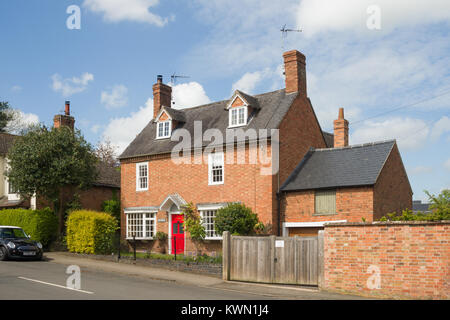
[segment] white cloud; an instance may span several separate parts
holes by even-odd
[[[23,88],[22,87],[18,85],[14,85],[11,89],[11,91],[15,92],[19,92],[22,91]]]
[[[434,142],[435,141],[440,138],[440,136],[448,132],[450,132],[450,118],[449,118],[446,116],[445,116],[440,119],[440,120],[436,122],[432,129],[431,134],[431,138]]]
[[[268,68],[261,71],[251,72],[245,73],[239,80],[232,84],[232,93],[237,89],[249,94],[253,94],[255,89],[263,80],[273,78],[277,72],[277,70],[273,71]]]
[[[414,175],[421,174],[429,173],[432,172],[432,167],[424,166],[418,166],[409,170],[410,173]]]
[[[107,109],[113,109],[123,107],[127,105],[128,101],[127,95],[128,91],[127,87],[123,85],[115,85],[111,90],[110,92],[104,91],[101,92],[101,103],[104,104]]]
[[[450,171],[450,157],[448,160],[444,162],[444,167]]]
[[[368,30],[366,23],[370,15],[367,12],[367,8],[372,5],[377,5],[381,11],[381,30],[390,31],[398,27],[415,26],[430,23],[445,21],[450,21],[450,2],[446,0],[395,0],[397,1],[388,0],[302,0],[299,5],[297,11],[297,24],[303,29],[306,36],[310,36],[318,32],[335,31],[345,31],[349,30],[363,32]]]
[[[103,133],[103,141],[109,140],[114,145],[118,146],[118,151],[120,155],[131,142],[149,122],[153,117],[153,99],[149,98],[145,104],[145,106],[141,106],[137,112],[131,113],[131,116],[119,118],[112,118]]]
[[[362,126],[353,131],[350,137],[350,143],[353,144],[366,143],[385,140],[396,139],[400,148],[403,150],[412,150],[422,148],[426,141],[430,130],[424,121],[419,119],[405,118],[392,118],[387,120],[378,122],[372,121],[365,121]]]
[[[204,89],[199,83],[195,82],[188,82],[190,83],[185,83],[173,86],[172,89],[172,102],[176,102],[172,106],[177,109],[186,108],[192,107],[212,102],[206,94]]]
[[[136,22],[147,23],[161,27],[168,23],[168,18],[164,18],[149,11],[150,8],[159,4],[159,0],[85,0],[82,5],[92,12],[101,13],[103,14],[103,19],[108,22],[132,21]],[[170,20],[175,20],[174,15],[171,15]]]
[[[96,124],[97,125],[93,125],[90,129],[94,134],[97,134],[102,127],[102,125]]]
[[[6,131],[15,134],[19,134],[22,129],[24,129],[30,125],[37,124],[39,123],[39,116],[35,114],[31,113],[25,113],[20,110],[16,109],[13,109],[12,112],[14,116],[13,120],[8,122],[6,129]]]
[[[52,82],[52,89],[56,92],[61,92],[64,97],[67,97],[76,93],[82,92],[86,89],[89,82],[94,80],[93,74],[86,72],[79,77],[66,78],[64,79],[57,73],[51,76]]]

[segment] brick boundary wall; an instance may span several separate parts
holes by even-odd
[[[328,291],[361,295],[371,297],[401,299],[450,299],[450,221],[429,222],[403,221],[390,222],[358,223],[342,223],[326,224],[324,232],[324,282],[321,288]],[[378,269],[380,277],[379,289],[376,284]]]

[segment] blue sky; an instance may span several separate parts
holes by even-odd
[[[284,87],[281,67],[283,50],[297,49],[307,56],[308,93],[323,129],[330,131],[339,107],[345,107],[346,118],[350,121],[350,144],[396,138],[400,149],[416,199],[426,199],[423,189],[436,193],[450,185],[450,4],[447,0],[411,1],[321,0],[185,0],[102,0],[40,1],[17,0],[0,2],[0,99],[21,110],[26,121],[39,121],[51,125],[53,116],[64,109],[64,100],[70,100],[77,126],[92,144],[108,139],[122,150],[152,117],[152,87],[158,73],[168,82],[172,73],[191,76],[174,84],[174,98],[177,109],[229,98],[234,88],[255,95]],[[69,30],[65,24],[70,15],[66,11],[71,4],[81,8],[81,29]],[[380,9],[380,29],[368,29],[367,20],[374,17],[368,7],[374,4]],[[279,29],[284,24],[292,28],[301,28],[303,33],[289,33],[283,45]]]

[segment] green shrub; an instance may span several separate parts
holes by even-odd
[[[6,209],[0,211],[0,225],[5,225],[21,227],[33,240],[41,242],[43,246],[47,247],[56,237],[57,229],[57,219],[53,212],[48,208],[40,210],[20,209]]]
[[[234,235],[249,235],[255,233],[255,229],[259,229],[261,226],[257,223],[259,222],[256,214],[248,207],[243,204],[235,203],[229,203],[226,207],[219,209],[216,215],[215,220],[215,229],[217,234],[221,235],[224,231],[228,231]]]
[[[421,212],[413,213],[410,209],[403,210],[399,216],[396,212],[390,213],[380,219],[380,221],[433,221],[450,220],[450,189],[445,189],[437,196],[433,195],[426,191],[425,192],[429,198],[430,203],[431,203],[430,207],[431,213],[425,213]]]
[[[120,220],[121,208],[120,200],[117,197],[116,193],[114,192],[111,200],[105,200],[102,204],[102,211],[110,214],[114,217],[115,217],[119,224]]]
[[[117,229],[117,223],[116,219],[107,213],[84,210],[80,210],[71,212],[66,223],[67,227],[67,238],[66,236],[67,247],[70,252],[94,254],[108,254],[113,252],[114,246],[115,232]]]
[[[199,215],[196,211],[195,207],[194,207],[193,203],[188,203],[182,207],[182,212],[184,215],[184,223],[186,231],[189,232],[191,239],[195,241],[202,241],[206,237],[206,233],[204,225],[203,225]]]
[[[168,239],[168,237],[167,233],[166,233],[159,231],[157,232],[156,233],[154,238],[157,240],[164,241]]]

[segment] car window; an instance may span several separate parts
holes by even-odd
[[[0,231],[0,237],[3,238],[26,238],[26,235],[22,229],[16,228],[1,228]]]

